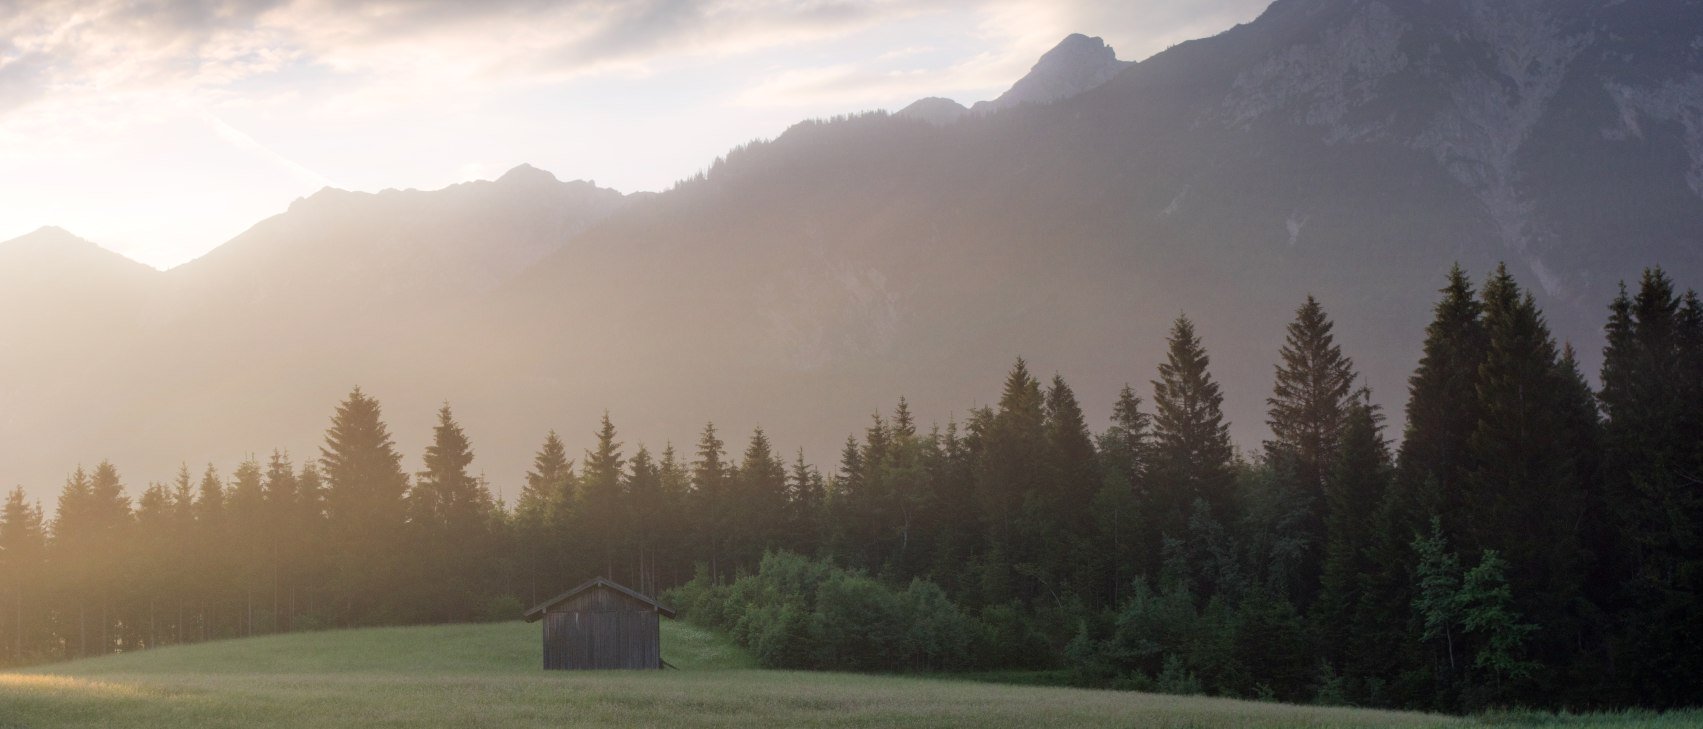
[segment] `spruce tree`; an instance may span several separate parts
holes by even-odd
[[[1481,292],[1488,348],[1477,375],[1478,422],[1468,442],[1472,466],[1463,495],[1464,517],[1457,522],[1463,547],[1474,551],[1495,550],[1509,561],[1508,580],[1519,601],[1518,610],[1544,626],[1535,648],[1542,659],[1559,665],[1569,659],[1579,646],[1577,596],[1583,587],[1583,556],[1579,542],[1579,525],[1586,509],[1585,490],[1578,455],[1570,449],[1590,436],[1569,431],[1569,427],[1589,427],[1565,416],[1570,404],[1576,404],[1575,384],[1564,381],[1556,347],[1531,295],[1521,291],[1505,267],[1500,267]]]
[[[788,499],[787,529],[789,549],[805,554],[814,555],[820,551],[822,537],[821,520],[826,500],[826,489],[820,472],[805,461],[803,448],[797,450],[788,478]]]
[[[1179,316],[1170,333],[1166,361],[1159,366],[1159,379],[1152,382],[1154,393],[1152,473],[1149,483],[1148,523],[1156,525],[1164,535],[1181,538],[1186,530],[1187,516],[1196,500],[1205,501],[1213,518],[1222,523],[1231,519],[1233,479],[1232,465],[1233,449],[1221,408],[1223,399],[1220,389],[1208,371],[1210,360],[1188,317]]]
[[[301,580],[299,566],[305,558],[305,546],[311,526],[304,518],[300,479],[288,455],[275,449],[268,462],[264,479],[265,523],[264,537],[267,544],[273,619],[278,630],[290,630],[293,624],[295,603],[292,598]]]
[[[114,649],[113,630],[117,621],[112,600],[115,585],[121,577],[113,565],[113,555],[119,554],[128,537],[131,524],[130,504],[117,471],[110,463],[103,461],[92,474],[79,467],[70,477],[62,490],[51,532],[53,552],[57,561],[65,566],[64,573],[70,586],[69,603],[61,607],[76,625],[76,638],[65,649],[78,656],[109,652]]]
[[[897,437],[913,437],[917,435],[916,425],[905,397],[901,396],[898,401],[892,421],[892,430]]]
[[[636,585],[640,591],[654,595],[658,589],[657,582],[656,553],[661,535],[662,519],[666,511],[661,469],[646,447],[642,443],[628,463],[629,471],[625,493],[629,534],[634,550],[629,559],[637,576]]]
[[[403,605],[408,480],[382,415],[379,403],[356,387],[336,409],[321,449],[321,474],[326,486],[327,538],[333,559],[332,592],[344,624],[361,624],[392,621],[411,606]]]
[[[1046,435],[1051,454],[1054,487],[1061,498],[1061,523],[1066,529],[1085,530],[1088,522],[1088,505],[1099,483],[1098,455],[1081,408],[1072,390],[1061,376],[1055,375],[1045,397]]]
[[[1097,550],[1106,564],[1104,589],[1110,605],[1119,605],[1128,586],[1141,574],[1157,574],[1159,566],[1157,559],[1161,549],[1156,530],[1145,528],[1139,517],[1139,510],[1144,494],[1151,448],[1150,435],[1151,416],[1141,411],[1141,400],[1126,383],[1114,404],[1110,427],[1100,438],[1102,484],[1094,500],[1092,509],[1099,538]]]
[[[296,605],[313,605],[320,593],[318,588],[324,584],[329,555],[326,536],[325,486],[317,465],[310,460],[302,465],[298,473],[298,523],[300,527],[300,538],[297,543],[301,585],[299,595],[293,594],[292,599]]]
[[[1576,649],[1568,656],[1569,670],[1591,675],[1610,675],[1617,665],[1605,615],[1613,611],[1623,574],[1618,567],[1618,538],[1603,467],[1603,423],[1596,395],[1580,369],[1574,348],[1569,343],[1563,347],[1556,371],[1558,400],[1555,418],[1567,441],[1562,447],[1570,455],[1580,487],[1579,518],[1576,537],[1580,562],[1577,568],[1583,582],[1580,604],[1592,606],[1574,622]],[[1600,692],[1592,691],[1590,696],[1603,696]],[[1585,693],[1571,694],[1582,698]]]
[[[118,555],[132,535],[133,519],[130,502],[117,469],[110,462],[102,461],[90,477],[90,502],[93,531],[89,544],[95,551],[90,555],[98,559],[94,571],[97,582],[95,593],[98,597],[101,614],[101,652],[123,649],[116,634],[121,621],[115,594],[127,586],[129,576],[121,573],[108,555]]]
[[[866,487],[870,498],[866,535],[873,550],[867,567],[901,579],[920,573],[926,563],[937,501],[930,475],[935,435],[919,436],[905,402],[902,398],[891,422],[876,418],[870,437],[872,447],[866,461],[869,466]],[[873,446],[880,443],[879,452]]]
[[[175,521],[176,510],[171,489],[167,484],[151,483],[137,499],[133,534],[129,540],[130,549],[129,560],[133,574],[142,578],[132,583],[127,590],[136,601],[138,619],[128,626],[140,647],[151,648],[161,645],[166,635],[176,632],[161,624],[160,605],[169,603],[174,592],[183,588],[176,579],[182,555],[178,548],[178,537],[183,535]]]
[[[687,500],[691,491],[691,477],[688,466],[679,457],[672,443],[665,443],[658,466],[661,507],[654,519],[657,525],[659,558],[657,568],[662,584],[678,584],[694,569],[691,531]]]
[[[1309,295],[1288,327],[1276,372],[1273,394],[1267,401],[1272,439],[1265,443],[1266,459],[1278,474],[1279,483],[1304,510],[1304,516],[1291,538],[1299,542],[1304,553],[1298,567],[1302,593],[1296,596],[1304,606],[1310,602],[1314,575],[1320,574],[1327,528],[1326,481],[1336,463],[1356,377],[1351,360],[1344,356],[1334,340],[1332,323],[1317,300]]]
[[[468,472],[474,456],[469,439],[454,418],[449,404],[440,408],[432,439],[424,454],[425,470],[419,473],[408,498],[415,543],[415,571],[421,578],[423,608],[439,621],[467,621],[478,616],[479,597],[494,585],[489,564],[494,555],[493,499],[481,479]]]
[[[623,480],[625,460],[621,450],[622,444],[615,440],[616,432],[607,412],[602,417],[599,429],[594,435],[597,441],[596,449],[585,454],[583,479],[580,498],[581,522],[580,532],[586,553],[595,557],[592,566],[598,574],[614,579],[617,562],[625,544],[628,516],[624,508]]]
[[[1008,374],[1002,395],[984,434],[975,477],[987,549],[982,567],[983,600],[992,605],[1014,598],[1026,599],[1038,596],[1047,587],[1029,578],[1018,584],[1017,573],[1033,574],[1042,544],[1033,530],[1025,529],[1025,504],[1046,491],[1049,461],[1046,437],[1045,399],[1038,381],[1029,373],[1026,362],[1019,357]]]
[[[222,620],[227,617],[224,603],[233,589],[235,556],[225,543],[227,532],[226,495],[223,481],[214,465],[208,464],[201,477],[192,510],[194,515],[193,556],[196,614],[193,636],[197,641],[226,636]]]
[[[690,507],[698,516],[696,532],[699,552],[705,556],[711,579],[719,581],[722,576],[729,532],[732,527],[729,511],[728,494],[729,469],[725,463],[724,443],[717,435],[714,423],[707,423],[700,437],[691,471],[692,492],[689,499]]]
[[[855,436],[848,435],[841,452],[840,463],[830,482],[826,508],[828,514],[827,527],[828,553],[840,563],[855,565],[868,565],[867,544],[864,538],[863,519],[867,497],[865,486],[865,467],[862,449]]]
[[[182,528],[189,528],[194,522],[195,482],[186,463],[180,463],[180,467],[172,485],[172,498],[178,524]]]
[[[1363,633],[1388,617],[1365,612],[1362,579],[1376,568],[1369,558],[1374,548],[1374,525],[1369,520],[1383,502],[1392,471],[1388,446],[1382,434],[1382,417],[1365,392],[1347,407],[1337,456],[1325,484],[1326,534],[1321,590],[1314,614],[1326,652],[1341,667],[1361,672],[1368,669]]]
[[[8,638],[0,648],[0,656],[5,656],[10,664],[19,664],[47,649],[44,632],[47,585],[46,562],[46,534],[40,506],[29,502],[21,486],[8,493],[5,503],[0,509],[0,617],[0,634]]]
[[[1623,658],[1623,684],[1655,705],[1674,706],[1695,700],[1695,691],[1686,678],[1703,672],[1703,646],[1683,626],[1703,626],[1703,544],[1692,525],[1703,523],[1703,489],[1698,486],[1703,469],[1703,312],[1694,293],[1679,295],[1665,271],[1645,270],[1636,296],[1629,296],[1624,286],[1611,308],[1599,396],[1606,419],[1603,426],[1605,488],[1602,498],[1616,525],[1618,547],[1610,572],[1621,578],[1618,593],[1620,631],[1615,653]]]
[[[1102,438],[1100,450],[1106,470],[1115,474],[1132,488],[1138,487],[1149,465],[1151,445],[1151,416],[1141,410],[1142,401],[1130,385],[1124,384],[1113,407],[1111,419],[1112,424]]]
[[[257,633],[256,611],[262,604],[261,592],[271,576],[269,560],[270,551],[266,536],[265,509],[262,470],[252,456],[240,464],[233,473],[227,497],[223,541],[223,548],[235,564],[235,586],[240,601],[238,630],[240,635],[248,636]]]
[[[196,499],[194,505],[195,518],[198,524],[206,526],[222,522],[225,509],[225,493],[223,481],[214,465],[209,463],[199,482]]]
[[[565,567],[574,560],[570,543],[575,525],[571,523],[574,488],[574,461],[567,457],[566,449],[557,432],[550,430],[536,455],[515,507],[513,518],[515,536],[521,548],[518,557],[522,589],[529,606],[549,596],[543,591],[556,589],[575,577]]]
[[[490,495],[478,479],[468,471],[474,457],[469,439],[454,418],[450,407],[446,403],[439,411],[432,442],[426,449],[424,456],[425,469],[416,475],[415,487],[410,492],[411,519],[417,524],[441,530],[443,538],[454,540],[483,534],[492,504]]]
[[[1055,374],[1045,395],[1045,427],[1050,488],[1038,496],[1043,497],[1035,537],[1052,546],[1042,550],[1040,561],[1049,580],[1065,587],[1096,605],[1106,605],[1109,597],[1097,590],[1103,583],[1104,563],[1092,540],[1094,498],[1101,485],[1101,473],[1096,450],[1084,416],[1074,393],[1062,377]]]
[[[755,569],[766,550],[777,548],[782,544],[787,506],[787,487],[785,467],[775,456],[767,435],[758,427],[751,436],[738,470],[733,522],[737,527],[733,557],[737,566],[749,569]]]
[[[1438,536],[1445,538],[1460,528],[1466,478],[1474,465],[1468,447],[1480,408],[1477,391],[1478,370],[1485,357],[1486,342],[1481,306],[1465,271],[1457,264],[1449,273],[1425,333],[1421,361],[1409,381],[1405,428],[1396,459],[1396,472],[1381,504],[1372,515],[1374,530],[1369,558],[1374,567],[1364,576],[1361,613],[1369,617],[1359,630],[1365,675],[1383,681],[1392,676],[1425,677],[1408,683],[1386,684],[1388,693],[1371,699],[1409,704],[1434,702],[1437,695],[1453,690],[1436,684],[1446,673],[1436,670],[1437,662],[1424,660],[1417,636],[1421,631],[1408,623],[1423,580],[1416,567],[1421,561],[1413,546],[1435,518]]]
[[[1442,519],[1445,531],[1459,529],[1465,477],[1474,467],[1468,442],[1478,424],[1480,408],[1477,388],[1479,367],[1485,359],[1487,346],[1481,306],[1465,273],[1457,264],[1451,271],[1426,333],[1421,362],[1410,380],[1405,432],[1399,455],[1399,488],[1415,492],[1416,500]]]
[[[553,512],[563,507],[560,502],[565,490],[564,484],[572,475],[574,461],[567,457],[565,446],[556,432],[551,430],[534,458],[533,467],[526,473],[525,482],[515,508],[517,519],[526,524],[536,524],[541,529]]]

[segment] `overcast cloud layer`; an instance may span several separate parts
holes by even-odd
[[[736,144],[777,134],[798,119],[878,108],[895,109],[921,96],[940,95],[967,103],[996,96],[1071,31],[1103,36],[1125,59],[1140,59],[1182,40],[1210,35],[1258,15],[1266,0],[751,0],[407,1],[258,0],[162,2],[0,2],[0,241],[52,223],[157,267],[192,258],[325,185],[368,191],[394,187],[430,188],[494,176],[521,161],[625,191],[663,189]]]

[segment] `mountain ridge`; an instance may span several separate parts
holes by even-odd
[[[1115,51],[1099,37],[1091,37],[1081,33],[1071,33],[1043,55],[1029,71],[997,98],[977,102],[968,108],[949,98],[931,96],[920,99],[895,112],[895,116],[919,119],[935,125],[951,124],[971,115],[983,115],[1025,104],[1047,104],[1069,98],[1100,86],[1123,70],[1135,65],[1136,61],[1122,61],[1116,58]]]
[[[1014,356],[1066,376],[1098,423],[1121,384],[1151,379],[1172,317],[1187,311],[1211,352],[1238,443],[1258,443],[1271,368],[1291,311],[1313,292],[1338,322],[1338,337],[1388,411],[1398,414],[1436,289],[1453,261],[1480,277],[1507,258],[1591,372],[1613,283],[1660,262],[1685,286],[1703,281],[1703,189],[1694,183],[1703,107],[1690,85],[1703,69],[1685,29],[1703,27],[1699,5],[1668,0],[1634,12],[1618,6],[1281,0],[1254,21],[1123,68],[1092,89],[1047,103],[1020,104],[941,127],[895,112],[808,123],[732,151],[704,175],[652,196],[569,190],[546,171],[517,168],[501,179],[427,192],[333,193],[256,226],[259,248],[287,252],[320,245],[328,261],[347,240],[386,252],[328,272],[231,247],[212,261],[167,272],[172,302],[102,308],[108,322],[145,313],[146,327],[109,325],[53,351],[84,366],[70,380],[49,356],[32,353],[4,365],[51,396],[0,386],[11,424],[0,432],[0,463],[32,462],[25,482],[44,489],[90,448],[150,477],[164,477],[182,458],[228,465],[245,453],[279,446],[310,454],[329,408],[356,383],[382,399],[401,448],[413,459],[439,402],[451,400],[498,486],[517,480],[544,431],[587,427],[607,408],[632,444],[690,443],[705,420],[734,435],[758,424],[819,463],[902,394],[925,423],[988,402]],[[48,450],[18,446],[49,432],[61,443]],[[353,200],[374,206],[345,222],[338,211]],[[1508,27],[1538,29],[1504,44]],[[506,250],[470,263],[457,254]]]

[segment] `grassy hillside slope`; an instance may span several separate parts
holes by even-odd
[[[47,729],[55,727],[476,727],[513,728],[581,726],[700,727],[1036,727],[1431,727],[1483,725],[1472,722],[1420,714],[1290,706],[1214,699],[892,677],[755,670],[751,657],[719,636],[685,624],[664,621],[663,656],[682,670],[650,672],[545,672],[539,669],[538,626],[521,623],[371,629],[272,636],[177,647],[56,664],[18,673],[0,673],[0,729]],[[1684,723],[1630,719],[1603,724],[1616,727],[1680,726]]]

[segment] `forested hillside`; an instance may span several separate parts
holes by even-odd
[[[1064,667],[1083,683],[1302,701],[1462,710],[1499,706],[1678,706],[1694,702],[1699,650],[1703,448],[1703,303],[1653,268],[1609,305],[1599,389],[1589,384],[1573,349],[1557,343],[1531,293],[1501,267],[1477,284],[1458,268],[1445,278],[1406,394],[1405,429],[1393,434],[1336,336],[1327,301],[1301,295],[1277,356],[1265,406],[1272,437],[1256,450],[1233,447],[1210,351],[1216,336],[1184,316],[1173,322],[1157,372],[1130,371],[1107,428],[1095,428],[1067,380],[1014,363],[996,400],[941,425],[920,423],[904,399],[846,441],[838,463],[819,468],[786,448],[787,433],[726,434],[707,424],[695,443],[648,448],[616,430],[617,414],[605,414],[582,454],[553,432],[544,436],[513,504],[494,498],[468,434],[444,404],[420,462],[398,451],[377,400],[358,388],[336,407],[317,455],[276,452],[221,470],[183,467],[175,480],[129,491],[112,463],[69,475],[51,512],[16,488],[0,512],[0,653],[12,663],[133,650],[221,637],[334,626],[511,619],[530,603],[595,574],[678,599],[690,618],[726,628],[771,666],[864,669]]]

